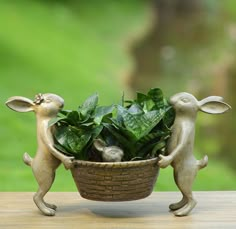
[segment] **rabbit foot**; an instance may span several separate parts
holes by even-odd
[[[47,206],[46,204],[40,203],[35,202],[36,205],[43,214],[47,216],[54,216],[56,211],[54,210],[56,209],[53,209]]]
[[[194,200],[189,201],[186,205],[185,205],[181,208],[175,211],[174,212],[175,216],[184,216],[188,215],[195,206],[196,206],[197,202]]]
[[[52,206],[51,204],[50,206],[43,201],[39,200],[36,198],[34,198],[34,201],[39,210],[45,215],[48,216],[54,216],[56,211],[54,211],[56,210],[51,208]]]
[[[46,207],[42,209],[39,210],[45,215],[48,216],[54,216],[56,212],[55,210],[51,208]]]
[[[169,208],[171,211],[175,211],[181,208],[185,205],[186,205],[187,201],[187,200],[183,198],[182,200],[176,203],[171,204],[170,203]]]
[[[45,204],[47,208],[52,208],[50,209],[56,210],[57,208],[57,206],[53,204],[51,204],[44,202],[44,204]]]

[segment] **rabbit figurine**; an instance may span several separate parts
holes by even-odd
[[[193,154],[194,147],[195,125],[195,121],[197,117],[197,113],[199,110],[210,114],[221,114],[232,108],[222,100],[224,98],[217,96],[211,96],[199,101],[192,95],[183,91],[171,97],[169,102],[174,108],[176,115],[174,123],[172,127],[172,133],[167,145],[167,155],[160,155],[158,163],[161,168],[164,168],[171,164],[174,171],[174,179],[183,196],[181,200],[177,203],[173,203],[168,207],[172,210],[176,216],[184,216],[189,214],[196,204],[196,200],[194,200],[192,193],[192,185],[196,176],[198,171],[206,166],[208,162],[208,157],[204,156],[202,160],[196,160]]]
[[[99,139],[95,139],[93,144],[96,149],[100,152],[101,152],[102,155],[101,155],[104,162],[121,162],[122,158],[124,155],[124,153],[122,149],[116,146],[108,146],[107,148],[106,143]]]
[[[56,206],[45,202],[43,198],[50,189],[55,177],[55,171],[60,164],[63,163],[66,169],[70,169],[73,165],[73,157],[68,157],[64,155],[58,151],[53,147],[53,134],[52,136],[53,127],[49,127],[49,123],[50,119],[56,117],[59,111],[63,108],[64,104],[64,100],[57,95],[53,94],[37,94],[34,101],[27,98],[19,96],[15,96],[10,98],[6,101],[6,105],[10,108],[15,111],[22,112],[27,112],[32,111],[35,113],[37,122],[37,140],[38,146],[36,154],[33,160],[26,152],[23,157],[24,162],[32,168],[35,177],[38,183],[39,187],[37,192],[33,198],[35,203],[41,212],[47,216],[51,216],[55,215]]]

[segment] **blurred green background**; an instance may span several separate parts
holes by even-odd
[[[219,1],[211,0],[157,0],[101,1],[51,0],[7,1],[1,0],[0,5],[0,70],[1,106],[0,119],[2,123],[0,130],[1,151],[0,156],[0,191],[35,191],[37,186],[30,168],[25,166],[22,160],[22,156],[25,151],[34,156],[36,148],[36,129],[34,113],[21,113],[12,112],[3,103],[11,96],[18,95],[33,98],[35,94],[49,92],[61,95],[65,100],[65,109],[76,109],[83,100],[96,91],[100,96],[100,104],[106,105],[119,102],[123,93],[128,97],[132,97],[137,90],[145,92],[151,87],[161,87],[167,97],[177,92],[188,91],[200,99],[210,95],[220,95],[235,108],[236,81],[236,2],[232,0]],[[236,166],[235,139],[236,122],[234,109],[222,116],[213,116],[199,113],[197,122],[195,156],[200,159],[206,153],[209,157],[209,166],[198,173],[194,186],[194,190],[236,190]],[[77,191],[71,175],[63,166],[58,169],[56,179],[52,187],[52,191]],[[159,191],[176,190],[172,175],[172,167],[161,170],[155,190]]]

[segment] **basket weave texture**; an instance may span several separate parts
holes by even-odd
[[[108,162],[110,163],[99,162],[81,161],[77,160],[73,169],[70,169],[79,192],[81,196],[87,199],[101,201],[125,201],[141,199],[146,197],[150,195],[153,190],[159,171],[159,168],[157,164],[157,158],[146,160],[141,161],[125,162]]]

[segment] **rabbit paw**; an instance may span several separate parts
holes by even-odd
[[[173,159],[174,158],[170,155],[166,156],[160,154],[159,157],[158,166],[162,168],[166,168],[169,164],[170,165]]]
[[[65,165],[64,166],[67,170],[72,168],[73,166],[74,157],[65,157],[63,161],[61,162]]]

